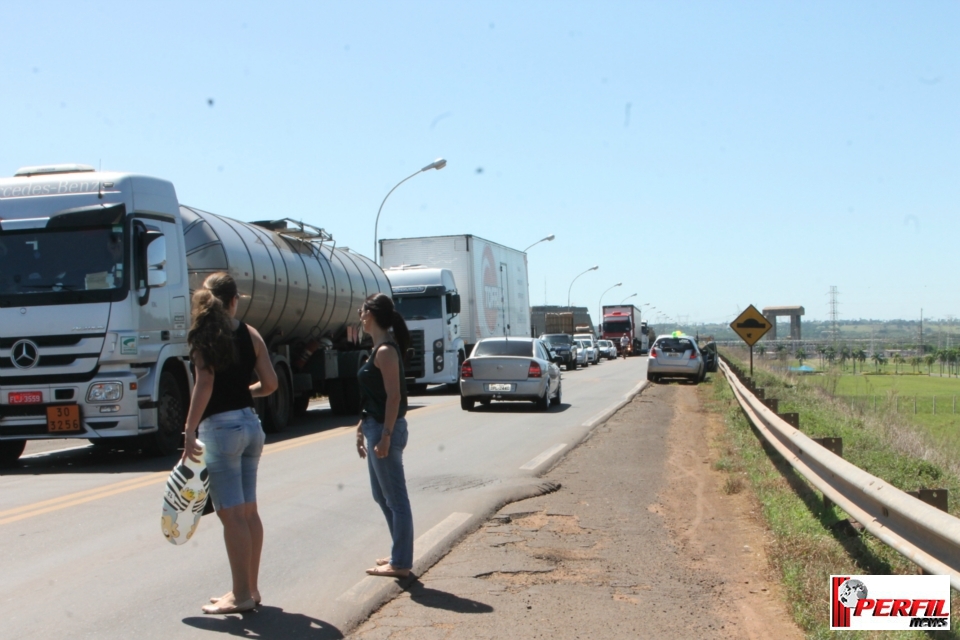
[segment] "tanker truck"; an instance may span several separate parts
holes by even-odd
[[[388,279],[372,260],[336,246],[331,236],[322,229],[288,219],[245,223],[179,204],[173,183],[157,178],[118,172],[98,172],[86,164],[21,168],[13,177],[0,179],[0,464],[17,460],[28,439],[84,438],[97,445],[132,441],[158,456],[174,453],[180,445],[193,380],[187,343],[191,294],[211,272],[227,271],[236,279],[241,296],[236,317],[258,329],[267,344],[279,383],[278,390],[257,406],[266,430],[281,431],[292,414],[304,412],[313,395],[326,395],[335,414],[357,413],[360,399],[355,373],[368,356],[357,312],[368,294],[391,291]]]

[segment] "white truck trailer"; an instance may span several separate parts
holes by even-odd
[[[459,329],[457,338],[463,341],[463,353],[458,358],[468,356],[474,345],[482,338],[504,336],[530,337],[530,313],[526,257],[524,253],[471,235],[454,235],[416,238],[386,239],[379,241],[380,264],[389,270],[417,265],[451,271],[460,299]],[[425,283],[415,283],[405,279],[404,286],[427,283],[428,279],[424,270]]]
[[[85,438],[96,444],[116,443],[118,438],[136,438],[155,454],[172,454],[180,446],[192,381],[186,337],[190,322],[190,295],[211,272],[227,271],[236,279],[241,294],[237,317],[258,329],[268,345],[279,382],[279,390],[258,406],[266,429],[280,431],[293,413],[305,411],[313,394],[327,394],[335,413],[352,413],[360,408],[356,371],[367,356],[356,310],[370,293],[390,291],[388,279],[372,260],[336,247],[326,231],[287,219],[256,223],[244,223],[181,205],[170,181],[127,173],[97,172],[85,164],[22,168],[14,177],[0,179],[0,464],[17,460],[28,439]]]

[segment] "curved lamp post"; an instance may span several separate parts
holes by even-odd
[[[621,303],[622,305],[627,300],[638,295],[639,294],[635,293],[629,295],[622,300]]]
[[[602,332],[603,317],[602,312],[602,299],[604,295],[612,289],[621,286],[623,282],[620,282],[610,287],[601,294],[600,299],[598,303],[598,313],[599,311],[598,320],[599,325],[601,328],[601,334]]]
[[[547,241],[552,241],[556,238],[554,234],[550,234],[550,235],[536,242],[529,246],[525,249],[522,251],[525,253],[531,248],[537,244]]]
[[[446,166],[447,162],[444,158],[438,158],[433,162],[407,177],[402,180],[393,187],[386,195],[381,204],[377,214],[375,225],[375,249],[374,253],[375,259],[375,263],[379,265],[378,230],[379,219],[383,206],[390,194],[398,187],[406,181],[415,176],[423,172],[433,169],[440,170]]]
[[[570,308],[570,294],[572,290],[573,283],[581,276],[590,271],[598,270],[598,265],[596,265],[575,276],[568,289],[568,302],[567,307]]]

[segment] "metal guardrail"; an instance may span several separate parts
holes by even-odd
[[[720,366],[744,411],[756,428],[796,470],[825,496],[880,540],[931,574],[949,575],[952,588],[960,590],[960,520],[907,494],[881,479],[866,472],[826,449],[786,422],[749,391],[722,359]]]

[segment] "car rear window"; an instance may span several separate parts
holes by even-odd
[[[565,334],[553,334],[551,335],[545,335],[541,338],[545,341],[550,344],[566,344],[568,345],[573,343],[572,339],[569,335]]]
[[[692,340],[685,338],[674,338],[672,337],[659,340],[655,345],[656,348],[668,353],[680,353],[694,349],[694,346]]]
[[[472,357],[483,356],[508,356],[533,357],[533,343],[526,340],[486,340],[481,342],[476,347]]]

